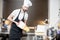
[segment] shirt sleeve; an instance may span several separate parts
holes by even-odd
[[[9,15],[15,16],[17,11],[15,10]]]
[[[24,20],[28,20],[28,13],[26,13],[24,19]]]

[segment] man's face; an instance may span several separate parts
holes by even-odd
[[[22,7],[24,11],[27,11],[28,9],[28,7],[24,6]]]

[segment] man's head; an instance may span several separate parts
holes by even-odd
[[[29,7],[23,5],[22,8],[24,11],[27,11]]]
[[[32,6],[32,2],[29,0],[24,0],[24,2],[22,8],[24,10],[28,10],[29,7]]]

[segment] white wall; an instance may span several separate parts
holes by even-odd
[[[2,19],[2,15],[3,7],[3,0],[0,0],[0,16]]]
[[[0,0],[0,23],[1,21],[1,20],[3,13],[2,15],[3,11],[3,0]],[[1,30],[1,24],[0,25],[0,32]]]
[[[60,8],[60,0],[59,1],[59,10]]]
[[[58,22],[58,18],[59,10],[59,0],[49,0],[48,3],[48,10],[49,22],[49,27],[54,27],[52,26],[56,27]]]

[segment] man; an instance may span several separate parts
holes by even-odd
[[[17,9],[12,12],[8,17],[7,19],[11,21],[12,23],[10,31],[9,40],[21,40],[22,33],[22,29],[17,26],[18,25],[20,21],[22,21],[26,24],[28,17],[27,11],[30,6],[32,6],[32,4],[30,0],[24,0],[24,3],[21,9]]]

